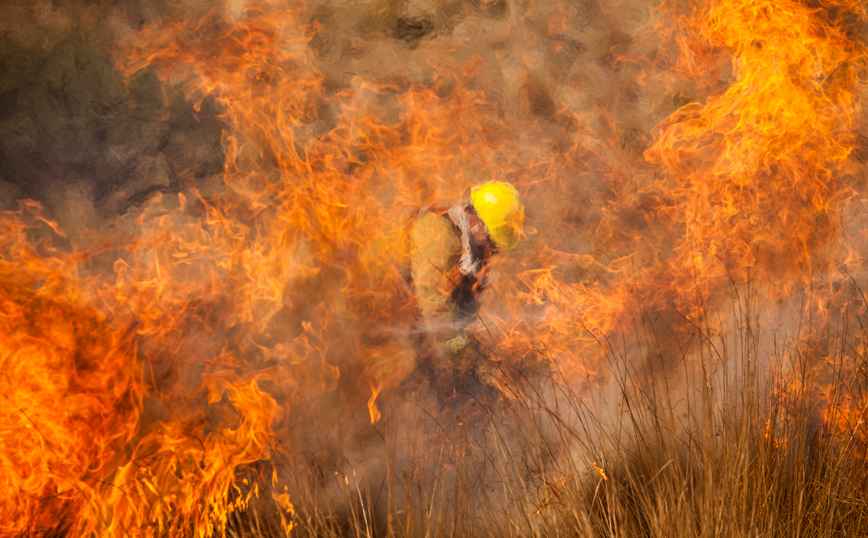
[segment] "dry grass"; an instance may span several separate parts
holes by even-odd
[[[309,468],[283,469],[294,480],[295,536],[410,536],[441,537],[452,536],[717,537],[868,536],[868,503],[865,498],[864,431],[859,419],[837,426],[824,422],[817,401],[816,363],[833,364],[838,376],[860,370],[864,356],[858,353],[861,337],[838,332],[835,340],[822,347],[815,342],[780,346],[771,358],[760,356],[760,336],[747,322],[737,330],[737,343],[699,331],[700,343],[677,371],[681,377],[639,375],[623,357],[612,357],[616,383],[598,402],[561,381],[525,385],[523,398],[492,404],[471,387],[434,414],[419,401],[411,432],[404,435],[384,434],[383,449],[388,452],[388,468],[378,474],[360,467],[351,475],[314,479]],[[231,536],[280,536],[279,527],[260,506],[256,516],[236,518],[228,531]]]

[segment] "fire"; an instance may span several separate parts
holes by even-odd
[[[30,237],[58,233],[50,221],[41,220],[34,204],[25,204],[19,212],[4,219],[5,231],[0,241],[3,256],[0,265],[0,310],[4,321],[0,330],[0,362],[3,371],[2,442],[0,461],[3,470],[2,533],[9,535],[39,534],[53,528],[62,513],[71,517],[62,523],[85,532],[104,524],[99,497],[103,479],[115,472],[128,444],[134,439],[143,396],[140,372],[136,365],[134,337],[127,330],[110,326],[104,313],[88,304],[85,291],[75,279],[75,264],[85,261],[84,257],[61,260],[43,256],[46,245],[39,248],[29,242]]]
[[[686,105],[661,126],[659,138],[647,155],[670,177],[665,189],[677,197],[666,216],[670,224],[685,227],[684,239],[675,246],[675,264],[692,269],[681,277],[704,285],[715,273],[705,265],[717,258],[725,271],[754,272],[754,276],[773,278],[787,289],[794,280],[813,270],[821,270],[833,259],[838,230],[833,217],[851,194],[841,176],[854,142],[853,124],[857,113],[858,69],[865,51],[839,28],[829,25],[821,13],[795,2],[729,2],[716,5],[703,21],[711,42],[733,53],[733,80],[725,93],[710,97],[705,105]],[[859,5],[842,3],[842,8],[857,11]]]
[[[608,477],[604,469],[597,465],[596,463],[592,463],[593,467],[604,481],[608,480]]]
[[[382,415],[378,409],[376,405],[376,399],[378,395],[382,389],[383,386],[375,385],[372,381],[370,385],[371,391],[371,396],[367,403],[369,411],[372,425],[380,419]]]
[[[355,74],[339,85],[325,72],[310,43],[321,29],[306,8],[258,3],[237,14],[216,10],[201,20],[146,27],[118,50],[119,67],[128,78],[156,72],[170,99],[217,103],[223,122],[224,182],[215,193],[185,185],[185,194],[156,196],[143,208],[130,233],[73,246],[33,202],[2,217],[0,241],[0,354],[3,387],[0,534],[39,535],[61,526],[75,536],[221,535],[231,515],[265,494],[276,500],[286,532],[294,526],[292,501],[278,478],[246,483],[240,475],[291,449],[282,445],[309,401],[338,392],[379,427],[387,428],[393,395],[417,389],[414,292],[407,282],[405,222],[418,208],[461,200],[473,184],[490,179],[512,181],[527,199],[529,229],[517,254],[497,258],[475,330],[483,351],[507,373],[532,371],[537,376],[560,375],[578,387],[606,384],[608,358],[639,354],[618,336],[662,325],[691,353],[690,331],[722,332],[727,324],[714,316],[732,289],[772,302],[810,295],[801,313],[824,317],[835,286],[814,286],[817,275],[840,283],[846,271],[860,269],[850,230],[840,222],[860,197],[857,131],[866,52],[854,30],[866,19],[861,5],[849,0],[824,2],[734,0],[696,5],[687,16],[668,4],[660,6],[655,36],[679,44],[678,58],[631,58],[612,50],[611,61],[643,66],[638,85],[682,84],[696,94],[658,125],[645,152],[629,151],[611,135],[615,119],[571,106],[568,91],[546,99],[544,87],[556,74],[543,74],[532,54],[522,58],[520,76],[532,81],[514,92],[540,116],[504,109],[496,96],[485,92],[486,62],[458,57],[457,44],[443,38],[421,47],[424,76],[383,79]],[[864,428],[864,399],[827,410],[843,429]],[[567,31],[566,13],[555,13],[545,28],[558,35]],[[591,464],[604,482],[610,477],[595,463]]]

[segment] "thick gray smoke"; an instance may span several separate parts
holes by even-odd
[[[220,133],[223,126],[209,102],[198,112],[179,95],[168,101],[157,79],[146,74],[125,84],[112,53],[121,37],[166,16],[193,16],[204,14],[209,6],[170,6],[164,3],[6,2],[0,35],[0,69],[2,73],[0,125],[0,181],[5,209],[14,208],[16,199],[29,198],[42,202],[65,230],[74,235],[85,230],[111,231],[122,216],[137,214],[137,208],[156,193],[180,192],[197,182],[218,181],[222,168]]]
[[[68,229],[99,227],[132,211],[156,192],[181,192],[202,182],[213,182],[222,169],[221,122],[209,100],[197,112],[181,93],[165,89],[151,74],[144,73],[125,83],[112,54],[120,42],[141,28],[165,19],[196,20],[218,6],[205,2],[13,2],[4,2],[4,17],[0,24],[2,73],[0,131],[0,171],[6,208],[19,198],[32,198],[47,204]],[[309,9],[309,18],[321,24],[311,41],[330,89],[348,88],[355,74],[381,81],[436,84],[439,91],[449,91],[449,80],[432,80],[430,64],[448,56],[460,63],[478,57],[481,61],[479,83],[508,116],[536,115],[543,122],[551,122],[560,106],[597,117],[598,136],[638,157],[650,145],[650,129],[679,105],[678,97],[650,95],[637,78],[640,68],[617,60],[634,52],[632,45],[650,19],[651,2],[602,3],[592,0],[564,4],[549,0],[528,4],[503,1],[482,2],[377,0],[366,2],[318,2]],[[591,204],[575,204],[565,219],[586,220]],[[545,207],[536,218],[560,218],[565,216]],[[242,3],[226,7],[229,12],[243,10]],[[550,20],[557,19],[562,28],[550,28]]]
[[[476,66],[472,81],[506,122],[536,123],[541,136],[517,143],[530,156],[562,154],[574,176],[546,182],[525,181],[528,244],[547,247],[561,256],[592,257],[596,262],[567,264],[559,278],[569,283],[594,279],[629,240],[610,226],[614,221],[645,230],[643,208],[656,202],[636,197],[631,185],[652,172],[643,164],[654,126],[685,103],[702,100],[711,89],[661,74],[673,65],[652,26],[653,1],[554,0],[339,0],[312,2],[303,11],[313,30],[309,44],[328,93],[356,90],[361,78],[392,85],[397,95],[412,85],[434,88],[439,96],[448,96],[458,83],[433,67],[450,60],[456,67]],[[223,191],[224,130],[229,129],[212,97],[197,106],[179,85],[164,83],[152,70],[142,70],[125,79],[118,67],[118,53],[140,29],[167,20],[194,21],[215,10],[227,18],[243,16],[246,3],[121,1],[117,2],[6,2],[0,35],[0,208],[12,209],[17,199],[37,199],[73,240],[135,229],[132,223],[157,194],[219,195]],[[402,386],[386,388],[377,403],[384,416],[372,426],[364,403],[371,393],[358,364],[341,364],[340,383],[330,390],[274,395],[294,400],[281,421],[275,443],[284,453],[273,461],[299,506],[314,507],[350,520],[357,500],[375,512],[422,504],[444,506],[442,514],[462,512],[461,502],[488,507],[490,516],[514,506],[543,505],[559,469],[583,469],[602,458],[590,445],[600,446],[602,425],[583,422],[584,410],[573,406],[586,386],[553,370],[526,374],[540,383],[527,393],[484,396],[495,389],[468,381],[455,387],[460,396],[418,389],[423,380],[411,373]],[[340,301],[343,274],[324,269],[298,289],[292,305],[274,316],[286,333],[269,335],[273,342],[293,341],[320,302]],[[642,359],[625,369],[641,378],[654,370],[667,375],[638,341],[600,342],[608,355]],[[680,335],[666,333],[678,315],[669,311],[641,321],[658,337],[657,359],[681,346]],[[590,410],[603,421],[623,410],[619,389],[601,391],[599,408]],[[315,136],[333,128],[338,110],[322,109],[308,132]],[[506,280],[535,267],[521,267],[531,256],[504,260],[499,278]],[[353,352],[356,341],[329,341],[330,358]],[[376,97],[385,115],[397,109],[395,98],[384,92]],[[537,488],[540,498],[510,498],[502,492]],[[147,422],[170,412],[156,404]],[[604,208],[617,206],[622,213],[604,215]],[[539,419],[557,409],[554,423]],[[470,525],[497,525],[497,521],[471,521]]]

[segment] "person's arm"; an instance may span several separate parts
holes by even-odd
[[[451,223],[440,214],[433,212],[421,213],[411,224],[408,231],[410,247],[411,277],[421,314],[426,321],[445,323],[451,318],[453,308],[451,294],[455,286],[455,265],[461,252],[461,243]]]

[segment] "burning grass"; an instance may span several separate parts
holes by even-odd
[[[778,352],[768,360],[757,361],[762,329],[747,324],[732,328],[739,344],[697,333],[701,349],[679,373],[684,379],[639,375],[620,357],[610,357],[621,371],[610,395],[595,402],[556,376],[537,387],[524,386],[521,397],[504,406],[485,401],[477,386],[460,390],[447,414],[436,403],[415,401],[416,420],[405,435],[382,439],[388,465],[385,473],[346,463],[348,473],[316,478],[302,466],[293,473],[296,533],[305,536],[724,536],[859,536],[868,530],[868,503],[863,495],[868,479],[865,469],[864,378],[865,356],[860,354],[855,372],[845,348],[860,345],[864,335],[837,334],[824,344],[835,350],[829,354],[817,353],[818,342],[778,342]],[[827,365],[839,382],[827,394]],[[425,421],[432,405],[437,409],[438,421]],[[829,415],[826,400],[837,410]],[[654,357],[671,364],[673,357]]]
[[[40,114],[1,108],[2,153],[20,157],[0,161],[4,192],[49,193],[47,207],[28,200],[0,216],[0,370],[5,402],[0,413],[0,534],[15,536],[497,536],[865,535],[866,386],[864,170],[865,7],[852,0],[624,3],[413,1],[405,4],[370,0],[349,11],[341,2],[237,2],[122,27],[113,7],[88,12],[113,30],[112,38],[79,36],[4,65],[31,83],[50,73],[37,104],[19,88],[0,86],[6,98]],[[407,220],[422,207],[458,203],[473,185],[490,180],[513,182],[526,205],[527,226],[518,251],[494,256],[479,310],[459,353],[435,363],[418,344],[418,304],[408,274]],[[73,184],[28,184],[30,171],[66,170],[99,176],[88,196]],[[92,138],[71,137],[42,168],[25,156],[92,125]],[[5,51],[40,47],[25,31],[0,42]],[[80,67],[94,83],[63,85]],[[44,6],[48,22],[62,25],[62,10]],[[88,63],[90,42],[111,50]]]
[[[596,403],[556,376],[533,388],[526,383],[520,397],[506,405],[485,401],[478,387],[461,387],[445,414],[442,402],[413,400],[415,419],[403,435],[383,433],[382,447],[387,463],[386,470],[345,463],[346,474],[319,476],[298,465],[287,475],[294,491],[296,534],[304,536],[718,536],[859,536],[868,530],[868,504],[863,493],[866,486],[864,407],[847,410],[864,386],[844,350],[865,336],[838,333],[825,343],[837,352],[818,354],[818,343],[778,342],[778,352],[759,369],[754,351],[760,348],[762,330],[747,324],[732,328],[737,344],[702,334],[694,366],[678,370],[686,379],[639,376],[619,357],[610,357],[621,369],[611,395]],[[255,521],[237,519],[229,527],[233,535],[266,536],[279,526],[265,515]],[[816,396],[825,391],[821,363],[831,367],[839,381],[831,398],[837,411],[829,416]],[[721,353],[715,350],[740,348],[741,352]],[[857,371],[866,367],[862,354]],[[270,525],[271,531],[252,530]]]

